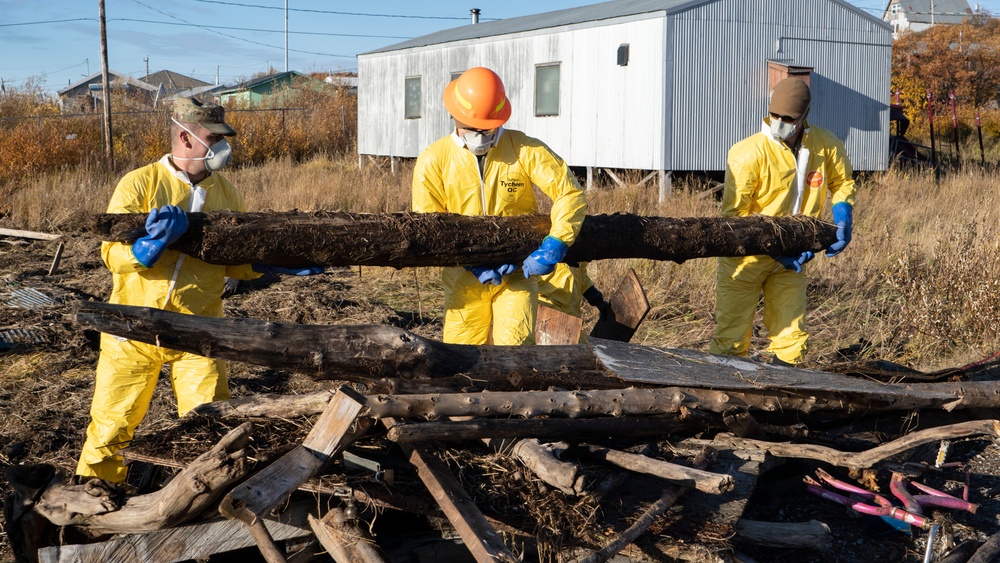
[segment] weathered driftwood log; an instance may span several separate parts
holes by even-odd
[[[369,383],[380,377],[400,377],[408,379],[435,379],[461,375],[460,386],[509,388],[540,387],[572,381],[577,384],[604,388],[621,386],[621,381],[601,371],[595,356],[584,346],[511,347],[507,346],[479,346],[446,344],[421,337],[405,330],[383,325],[306,325],[274,323],[242,318],[211,318],[180,314],[154,309],[93,302],[79,302],[77,319],[101,331],[173,349],[191,352],[209,357],[250,362],[304,373],[318,379],[336,379]],[[554,378],[559,374],[573,374],[569,377]]]
[[[546,214],[511,217],[470,217],[453,214],[364,214],[340,212],[220,213],[189,213],[190,229],[170,247],[214,264],[265,264],[287,266],[310,264],[332,266],[364,265],[402,267],[425,266],[469,266],[518,262],[527,257],[548,233],[551,224]],[[570,263],[615,258],[644,258],[681,262],[692,258],[773,254],[797,254],[806,250],[820,251],[836,241],[836,226],[803,216],[774,218],[768,216],[675,218],[615,214],[586,216],[579,237],[564,260]],[[107,240],[131,242],[144,235],[145,214],[98,214],[89,228]]]
[[[320,543],[336,563],[384,563],[385,560],[374,541],[352,520],[345,515],[345,511],[339,508],[334,508],[320,519],[309,515],[308,520],[310,526]]]
[[[557,488],[567,495],[582,495],[586,490],[586,477],[580,473],[580,469],[577,464],[557,459],[556,451],[564,451],[568,447],[565,443],[555,444],[542,444],[539,440],[532,438],[516,440],[509,452],[544,482]],[[494,446],[502,440],[486,440]]]
[[[690,428],[690,424],[678,415],[666,416],[571,419],[558,418],[508,419],[486,418],[475,418],[467,420],[438,421],[397,424],[387,432],[387,437],[394,442],[459,441],[487,438],[515,438],[532,437],[548,439],[580,439],[627,435],[633,437],[667,434]],[[699,419],[692,423],[699,427],[703,422]]]
[[[720,494],[732,489],[734,485],[733,477],[727,474],[719,474],[648,457],[644,455],[624,452],[605,447],[583,444],[578,447],[590,457],[630,470],[654,476],[675,484],[691,487],[703,492],[711,494]]]
[[[791,549],[808,548],[823,551],[829,548],[832,543],[832,532],[828,525],[815,519],[808,522],[783,523],[758,521],[740,519],[737,525],[737,536],[743,540],[752,544]]]
[[[884,459],[921,445],[940,441],[980,435],[990,436],[994,439],[1000,438],[1000,420],[977,420],[916,431],[877,447],[861,452],[854,453],[842,452],[828,447],[810,444],[798,444],[770,442],[740,438],[730,435],[720,434],[711,440],[690,439],[681,443],[697,447],[709,447],[720,449],[763,450],[777,457],[781,457],[818,460],[837,466],[855,470],[867,468]]]
[[[244,476],[247,471],[244,448],[250,437],[251,423],[247,422],[229,432],[220,442],[198,457],[161,489],[153,493],[126,498],[120,506],[106,502],[91,491],[81,490],[80,486],[53,482],[42,494],[33,509],[53,523],[59,525],[71,525],[88,529],[96,533],[144,532],[176,526],[199,514],[227,490],[228,486]]]

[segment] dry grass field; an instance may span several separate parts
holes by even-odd
[[[937,181],[929,171],[891,170],[881,174],[859,175],[854,238],[849,249],[833,260],[821,255],[808,265],[810,346],[808,358],[816,362],[833,351],[865,340],[872,356],[927,370],[960,365],[1000,351],[1000,261],[998,257],[1000,221],[1000,193],[993,173],[974,168],[946,173]],[[391,175],[387,165],[369,164],[359,171],[355,155],[335,157],[317,156],[302,162],[280,159],[225,172],[243,192],[251,210],[338,210],[376,213],[408,210],[411,172],[405,163]],[[634,268],[647,291],[653,308],[635,340],[642,343],[706,349],[714,324],[715,261],[708,259],[679,264],[632,260],[614,260],[592,264],[590,270],[599,287],[608,292],[629,268]],[[61,233],[78,215],[102,213],[115,183],[114,175],[95,167],[78,167],[24,180],[9,199],[9,209],[0,226]],[[591,214],[620,212],[680,217],[717,215],[719,205],[702,180],[686,179],[675,183],[675,192],[660,206],[653,187],[597,187],[588,194]],[[430,271],[416,276],[374,269],[372,279],[389,276],[405,284],[437,277]],[[440,296],[433,297],[424,292],[421,308],[440,308]]]
[[[833,260],[820,256],[809,265],[810,363],[820,366],[836,350],[861,342],[870,343],[865,354],[927,371],[964,365],[1000,351],[1000,308],[998,304],[1000,197],[991,173],[970,169],[948,172],[937,181],[931,172],[899,170],[859,176],[854,239],[849,249]],[[75,327],[66,307],[50,312],[5,311],[0,328],[35,327],[50,338],[46,345],[0,353],[0,468],[16,463],[51,463],[72,470],[87,420],[96,353],[92,336]],[[51,243],[0,244],[0,288],[35,285],[69,303],[76,298],[107,299],[111,279],[96,253],[100,242],[72,227],[80,217],[103,212],[118,177],[131,166],[144,163],[137,159],[111,172],[97,165],[79,165],[27,176],[0,187],[1,227],[67,234],[67,249],[59,275],[44,276],[54,248]],[[388,323],[434,338],[440,338],[443,299],[436,269],[363,268],[342,269],[316,278],[287,278],[246,285],[226,302],[226,314],[284,322],[349,324]],[[287,157],[236,167],[225,172],[243,192],[251,210],[340,210],[371,213],[405,211],[409,206],[411,169],[405,162],[390,173],[388,165],[368,162],[359,171],[357,157],[319,155],[296,160]],[[715,260],[703,259],[680,264],[635,260],[614,260],[592,263],[588,269],[600,288],[609,292],[629,268],[634,268],[646,289],[652,309],[633,342],[706,350],[714,325]],[[659,206],[654,186],[598,187],[588,193],[591,213],[623,212],[680,217],[716,215],[720,206],[707,181],[693,177],[678,180],[671,198]],[[266,392],[298,393],[318,388],[307,378],[233,362],[231,376],[234,396]],[[872,548],[887,561],[890,546],[898,551],[901,540],[874,547],[849,541],[836,553],[838,562],[864,561]],[[176,417],[168,382],[162,380],[146,424]],[[755,348],[767,346],[762,324],[755,333]],[[6,538],[0,535],[0,561],[10,556]],[[587,327],[595,320],[595,311],[585,308]],[[783,560],[812,561],[800,553]],[[573,522],[552,522],[556,530]],[[0,495],[9,491],[0,481]],[[843,512],[826,506],[830,514]]]

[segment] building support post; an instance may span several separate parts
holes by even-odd
[[[663,204],[672,191],[672,171],[666,170],[658,170],[659,180],[659,203]]]
[[[593,188],[593,167],[588,166],[586,169],[586,190],[589,191]]]

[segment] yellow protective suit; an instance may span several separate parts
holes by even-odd
[[[180,416],[200,404],[229,398],[226,362],[102,334],[90,423],[76,473],[83,476],[94,476],[114,482],[123,482],[127,474],[118,450],[127,445],[146,413],[162,366],[171,364],[171,378]],[[113,303],[157,308],[175,312],[207,316],[222,316],[222,294],[225,278],[252,279],[259,277],[250,265],[234,266],[213,265],[168,249],[152,268],[145,268],[133,257],[130,244],[106,242],[101,247],[102,258],[112,273],[113,289],[109,301]],[[118,184],[108,207],[108,213],[145,213],[168,204],[176,205],[187,211],[245,211],[245,202],[230,182],[215,172],[192,188],[184,172],[176,170],[166,156],[158,162],[130,172]]]
[[[500,128],[496,144],[481,160],[465,148],[460,137],[454,133],[435,142],[422,152],[415,164],[412,188],[412,210],[421,213],[447,212],[468,215],[514,216],[538,212],[532,185],[536,186],[552,200],[550,236],[557,237],[569,246],[575,241],[586,212],[586,197],[566,164],[543,143],[520,132]],[[483,344],[487,342],[491,321],[493,343],[499,345],[533,344],[535,315],[537,304],[537,282],[534,277],[525,279],[520,269],[505,277],[500,285],[483,284],[464,267],[443,268],[442,279],[445,291],[444,343]],[[480,160],[484,169],[480,174]]]
[[[539,276],[538,285],[538,300],[540,305],[544,305],[573,316],[582,317],[582,311],[583,293],[594,284],[587,273],[586,262],[581,262],[578,267],[572,267],[564,263],[559,263],[551,274]]]
[[[769,133],[769,118],[765,118],[761,132],[734,144],[728,155],[721,215],[726,217],[755,215],[785,216],[799,214],[815,217],[822,215],[828,193],[832,204],[843,202],[854,205],[855,192],[851,165],[842,142],[824,129],[806,124],[798,156],[784,143],[774,140]],[[768,256],[719,258],[717,278],[716,327],[709,351],[716,354],[747,355],[751,336],[753,317],[762,292],[764,297],[764,321],[770,340],[769,351],[782,361],[792,364],[800,362],[806,352],[808,336],[805,325],[806,299],[806,279],[804,274],[788,270]]]

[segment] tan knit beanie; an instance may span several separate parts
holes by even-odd
[[[773,114],[792,117],[797,120],[801,118],[809,108],[811,97],[809,88],[803,81],[796,78],[785,78],[777,83],[773,91],[768,111]]]

